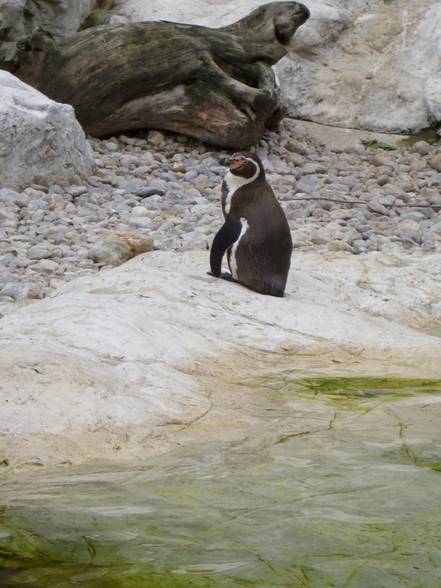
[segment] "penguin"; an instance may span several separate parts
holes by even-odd
[[[292,241],[289,226],[285,215],[270,186],[266,180],[264,168],[259,158],[254,153],[240,152],[233,155],[232,161],[222,183],[222,209],[225,221],[215,237],[210,252],[210,268],[213,276],[235,281],[252,290],[262,294],[283,297],[291,261]],[[226,252],[230,274],[221,272],[222,259]]]

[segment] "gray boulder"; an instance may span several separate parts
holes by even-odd
[[[31,37],[34,32],[40,28],[50,33],[56,38],[66,37],[76,32],[85,18],[89,15],[95,6],[97,0],[1,0],[0,5],[0,53],[0,63],[6,64],[13,62],[18,46]]]
[[[52,183],[65,184],[74,183],[93,174],[94,159],[92,150],[81,127],[75,117],[74,111],[71,106],[54,102],[39,92],[19,80],[8,72],[0,71],[0,188],[22,189],[33,182],[45,185]]]
[[[439,46],[441,42],[441,4],[436,0],[421,2],[407,0],[386,3],[381,0],[354,3],[349,11],[344,5],[349,3],[335,0],[335,20],[330,19],[329,11],[324,5],[312,10],[310,20],[294,40],[294,51],[280,66],[283,72],[281,78],[282,90],[286,97],[291,115],[317,122],[346,127],[385,132],[414,132],[430,126],[437,121],[441,123],[441,72],[439,66]],[[326,35],[321,31],[326,24]]]

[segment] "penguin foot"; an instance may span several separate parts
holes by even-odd
[[[237,282],[237,280],[233,277],[231,273],[227,272],[223,272],[220,277],[226,281]]]

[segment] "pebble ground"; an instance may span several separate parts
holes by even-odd
[[[20,193],[7,189],[0,189],[0,313],[10,311],[16,304],[43,298],[63,283],[79,275],[99,271],[107,261],[100,253],[103,241],[118,233],[130,236],[152,237],[156,249],[180,251],[208,249],[215,234],[223,222],[220,206],[220,185],[226,169],[223,164],[230,153],[214,149],[187,138],[155,131],[132,137],[120,136],[104,140],[90,139],[96,158],[96,172],[84,184],[64,187],[54,184],[47,187],[32,185]],[[345,252],[349,255],[364,255],[370,251],[404,249],[411,254],[441,251],[441,148],[420,140],[410,148],[391,151],[367,148],[360,144],[346,149],[331,149],[313,142],[300,132],[294,121],[285,120],[280,133],[270,133],[260,143],[256,150],[263,162],[270,182],[286,213],[292,232],[295,249]],[[358,202],[347,205],[330,201],[332,199]]]

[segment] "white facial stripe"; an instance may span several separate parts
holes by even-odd
[[[256,179],[259,175],[260,171],[259,167],[255,161],[249,158],[243,158],[255,165],[256,171],[251,178],[245,178],[232,174],[231,171],[228,171],[224,178],[228,188],[228,193],[226,197],[225,204],[225,214],[229,214],[231,207],[232,198],[237,190],[244,185],[250,183]]]
[[[249,224],[245,218],[240,218],[241,225],[241,229],[240,234],[238,238],[234,244],[233,244],[231,252],[230,261],[231,270],[233,278],[238,279],[237,274],[237,267],[236,254],[239,243],[249,228]]]

